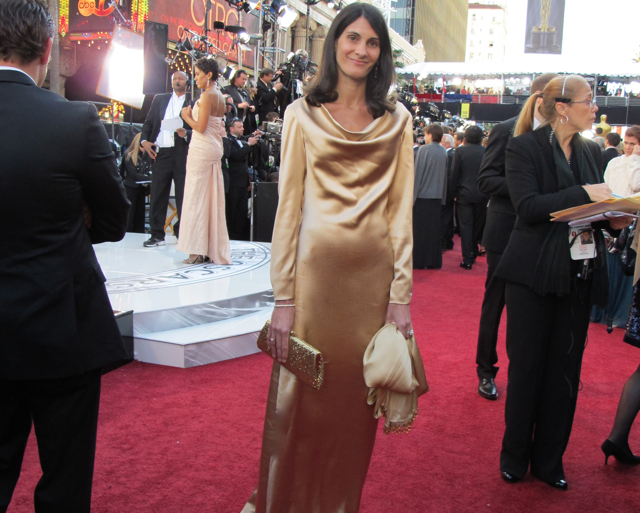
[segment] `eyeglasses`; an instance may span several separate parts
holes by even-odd
[[[572,100],[573,99],[560,97],[561,98],[555,98],[555,101],[559,103],[574,104],[589,104],[589,107],[592,108],[597,105],[596,104],[596,100],[594,99],[582,101],[574,101]]]

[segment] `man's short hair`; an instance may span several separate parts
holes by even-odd
[[[38,59],[44,54],[47,42],[54,34],[55,26],[46,3],[42,0],[1,0],[0,5],[0,60],[12,61],[22,65],[30,63]]]
[[[441,142],[447,142],[452,149],[454,146],[454,139],[452,135],[448,134],[444,134]]]
[[[239,69],[235,72],[232,81],[234,84],[236,80],[243,75],[243,74],[248,76],[248,74],[245,70]]]
[[[234,126],[236,123],[240,123],[243,127],[243,122],[242,120],[238,118],[233,118],[230,124],[230,126]]]
[[[272,75],[275,73],[273,69],[268,67],[264,67],[259,73],[259,78],[264,78],[265,76]]]
[[[483,129],[476,125],[472,125],[466,129],[464,134],[467,144],[481,144],[484,136]]]
[[[609,132],[611,133],[607,134],[606,139],[609,145],[613,147],[616,147],[620,144],[621,140],[621,136],[617,133],[613,132]]]
[[[451,128],[449,126],[445,125],[441,125],[444,134],[451,134],[452,132]]]
[[[530,90],[531,94],[533,94],[538,91],[543,91],[548,83],[555,78],[559,76],[558,74],[554,73],[545,73],[535,78],[531,84]]]
[[[425,130],[426,133],[430,134],[432,138],[432,142],[439,143],[441,142],[443,134],[443,129],[441,125],[437,124],[433,124],[428,126]]]
[[[270,112],[265,116],[265,120],[268,122],[273,122],[280,118],[276,112]]]
[[[456,132],[454,136],[457,141],[463,142],[465,137],[465,133],[463,132]]]

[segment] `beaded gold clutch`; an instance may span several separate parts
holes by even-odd
[[[315,389],[320,389],[322,385],[324,377],[324,365],[322,353],[307,343],[297,337],[293,331],[289,338],[289,352],[287,360],[283,365],[284,367],[302,381]],[[257,344],[258,348],[270,357],[273,357],[268,347],[267,337],[270,321],[267,321],[260,333],[257,340]]]

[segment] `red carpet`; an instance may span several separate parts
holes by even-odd
[[[486,266],[482,257],[470,272],[460,268],[459,239],[454,251],[446,252],[442,271],[416,271],[412,315],[432,391],[420,399],[420,414],[410,435],[384,436],[380,430],[362,501],[362,513],[521,512],[636,512],[640,510],[640,468],[624,467],[611,459],[607,467],[599,447],[610,431],[622,385],[640,362],[640,351],[622,342],[622,329],[607,336],[604,326],[592,324],[582,372],[583,389],[580,393],[572,437],[564,459],[569,491],[560,492],[528,476],[520,483],[508,486],[500,479],[498,461],[502,434],[507,361],[504,346],[504,327],[499,340],[500,371],[497,380],[500,397],[495,403],[483,399],[476,393],[475,348]],[[93,513],[238,513],[255,486],[270,364],[268,357],[254,356],[187,370],[133,363],[104,377],[94,481]],[[32,435],[10,513],[32,512],[32,494],[40,472],[35,441]],[[640,429],[635,425],[629,444],[640,454]]]

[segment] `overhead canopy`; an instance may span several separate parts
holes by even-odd
[[[596,75],[613,78],[629,78],[640,77],[640,63],[636,63],[630,60],[628,64],[616,64],[603,61],[590,64],[580,63],[573,65],[563,63],[563,69],[553,69],[561,67],[554,63],[553,59],[549,59],[542,65],[525,65],[513,62],[493,63],[465,62],[429,62],[414,64],[398,70],[398,74],[412,74],[423,77],[456,76],[463,78],[476,78],[540,74],[549,72],[585,75],[590,76]]]

